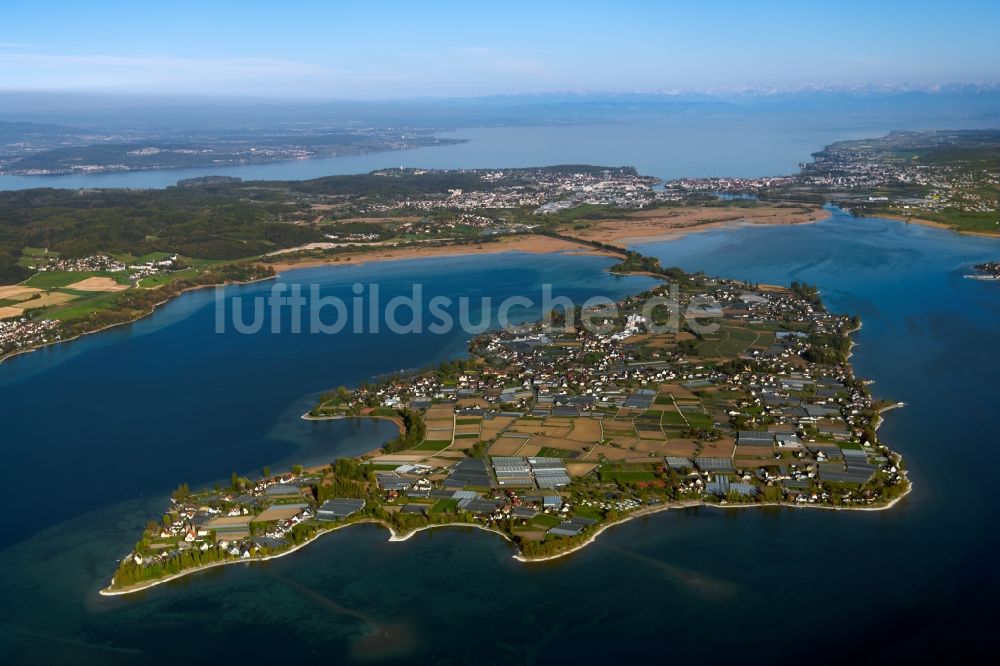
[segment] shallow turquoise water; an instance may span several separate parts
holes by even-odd
[[[461,354],[465,336],[347,337],[213,335],[211,292],[188,293],[145,322],[16,359],[0,368],[0,399],[8,470],[32,470],[5,479],[12,510],[0,553],[0,659],[41,663],[165,663],[218,657],[256,659],[280,645],[294,646],[288,656],[341,663],[383,658],[422,663],[526,663],[718,656],[752,662],[807,655],[819,661],[971,651],[988,640],[998,586],[994,563],[997,540],[990,477],[999,459],[994,422],[1000,355],[1000,285],[962,278],[972,262],[1000,257],[1000,243],[884,220],[856,220],[841,214],[811,226],[716,230],[642,248],[670,265],[764,282],[817,282],[830,308],[864,317],[854,359],[858,374],[876,380],[875,394],[907,402],[907,408],[889,413],[882,435],[906,456],[916,490],[892,511],[863,513],[789,509],[745,510],[698,509],[663,513],[613,528],[587,549],[564,560],[525,567],[512,560],[510,546],[489,533],[440,530],[421,533],[405,543],[389,543],[383,529],[367,526],[340,531],[289,557],[261,565],[225,567],[120,600],[95,596],[118,556],[178,481],[205,482],[309,452],[332,456],[388,435],[376,426],[309,424],[297,420],[314,392],[375,374]],[[575,296],[637,292],[650,283],[606,275],[606,258],[512,256],[427,260],[314,270],[294,277],[346,292],[352,282],[379,279],[388,294],[420,281],[445,294],[512,294],[547,281]],[[230,290],[229,295],[263,293],[263,283]]]

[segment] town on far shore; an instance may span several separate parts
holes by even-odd
[[[670,200],[655,178],[640,176],[631,168],[570,165],[561,167],[461,170],[396,169],[311,181],[290,181],[262,190],[237,178],[209,177],[185,181],[163,191],[46,190],[44,195],[53,210],[64,211],[75,222],[101,217],[112,230],[91,239],[63,218],[43,226],[36,211],[19,200],[8,211],[16,223],[23,214],[24,235],[17,240],[0,239],[0,358],[136,319],[186,289],[272,277],[274,262],[310,260],[319,257],[334,260],[387,249],[477,246],[551,227],[569,217],[591,210],[634,211]],[[179,229],[164,229],[163,218],[189,221]],[[218,205],[205,211],[204,196],[214,196]],[[0,212],[5,208],[4,196],[15,196],[0,193]]]
[[[882,137],[836,142],[815,153],[811,162],[800,164],[799,174],[777,177],[751,178],[687,178],[671,181],[669,189],[676,193],[726,193],[739,196],[752,195],[761,199],[831,203],[859,215],[884,216],[931,223],[962,232],[993,236],[1000,233],[1000,130],[940,130],[894,131]]]
[[[633,230],[645,237],[728,223],[782,224],[817,221],[825,214],[819,207],[830,203],[859,215],[883,215],[985,235],[1000,234],[1000,131],[990,130],[893,132],[880,138],[835,143],[818,152],[796,174],[750,178],[683,178],[664,182],[627,167],[580,165],[494,169],[383,169],[367,174],[328,177],[305,181],[244,182],[238,178],[214,176],[185,180],[163,190],[33,190],[0,194],[0,214],[11,221],[9,234],[0,239],[0,358],[136,319],[187,289],[271,277],[279,266],[299,263],[348,261],[391,251],[482,251],[555,233],[571,244],[582,238],[619,242]]]
[[[858,319],[826,312],[815,287],[794,283],[788,287],[751,284],[662,268],[657,260],[619,249],[621,260],[612,270],[656,275],[670,282],[604,309],[570,313],[557,310],[534,324],[490,331],[471,339],[467,358],[326,393],[303,419],[388,418],[400,425],[400,435],[376,452],[308,469],[297,466],[281,474],[231,475],[229,482],[196,491],[181,483],[162,515],[149,522],[133,549],[122,557],[105,594],[124,594],[208,567],[281,556],[334,529],[363,522],[385,525],[397,539],[434,526],[473,526],[496,532],[512,543],[521,561],[550,560],[585,546],[609,525],[660,510],[760,506],[875,510],[888,508],[911,487],[899,455],[878,439],[881,411],[896,405],[875,400],[850,366],[851,333],[861,325]],[[642,308],[648,297],[667,294],[675,286],[681,308],[711,298],[718,304],[713,310],[701,309],[669,332],[660,332],[672,313]],[[598,329],[579,325],[584,314],[601,323]]]

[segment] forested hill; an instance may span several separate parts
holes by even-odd
[[[39,247],[58,253],[62,257],[81,257],[100,252],[123,253],[139,256],[154,252],[169,252],[200,259],[233,259],[256,256],[277,249],[325,239],[315,220],[319,217],[347,213],[366,203],[386,203],[419,196],[448,196],[449,190],[482,191],[529,182],[529,175],[607,171],[634,174],[634,169],[568,165],[504,171],[503,178],[492,177],[488,171],[388,170],[353,176],[333,176],[302,181],[264,181],[242,182],[236,179],[198,179],[160,190],[84,190],[34,189],[0,193],[0,283],[17,282],[30,274],[18,262],[24,247]]]
[[[386,170],[363,175],[333,176],[305,181],[265,181],[243,182],[233,179],[199,179],[161,190],[87,189],[82,190],[36,189],[0,192],[0,284],[23,280],[31,273],[18,263],[24,247],[45,248],[67,258],[87,256],[99,252],[124,253],[139,256],[154,252],[168,252],[201,259],[232,259],[257,256],[270,251],[325,239],[317,220],[348,213],[366,204],[399,201],[418,196],[448,196],[449,190],[482,191],[528,182],[527,175],[608,170],[604,167],[571,165],[506,171],[503,178],[492,177],[488,171],[450,171]],[[621,173],[635,173],[631,168],[613,168]]]
[[[130,191],[126,190],[69,190],[41,189],[7,192],[0,195],[0,283],[16,282],[29,276],[31,272],[17,264],[24,247],[39,247],[57,252],[63,257],[80,257],[101,252],[126,253],[139,256],[152,252],[176,252],[190,257],[229,259],[260,254],[276,247],[283,247],[316,239],[319,234],[310,228],[278,222],[279,211],[290,206],[277,197],[270,203],[267,197],[255,197],[239,189],[170,188],[163,190]]]

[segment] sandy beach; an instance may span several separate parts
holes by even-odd
[[[690,233],[706,230],[746,224],[761,225],[783,225],[811,223],[830,217],[830,213],[822,208],[811,206],[795,207],[764,206],[744,209],[704,207],[660,208],[636,212],[617,219],[603,220],[592,224],[586,229],[561,228],[558,233],[585,241],[595,241],[612,244],[623,244],[678,238]],[[536,254],[556,253],[597,256],[618,256],[613,253],[558,238],[532,234],[502,237],[496,242],[418,247],[390,248],[337,254],[322,258],[290,259],[271,264],[279,273],[286,270],[340,263],[360,264],[375,261],[385,261],[446,256],[466,256],[512,252],[522,252]]]
[[[722,228],[744,225],[785,225],[814,223],[830,217],[831,212],[816,206],[789,207],[775,206],[763,206],[754,208],[697,207],[663,208],[639,211],[624,218],[601,221],[584,230],[567,229],[562,233],[589,241],[597,241],[616,244],[627,244],[677,239],[691,233]]]
[[[826,210],[815,206],[791,207],[765,206],[756,208],[740,209],[705,207],[668,208],[639,211],[622,218],[597,222],[585,230],[561,229],[560,233],[587,241],[598,241],[611,244],[625,244],[675,239],[694,232],[748,224],[771,225],[812,223],[831,216]],[[373,262],[453,256],[489,255],[510,252],[537,254],[559,253],[572,255],[619,257],[614,253],[601,250],[585,244],[548,236],[529,234],[502,237],[497,241],[485,243],[396,248],[344,253],[321,258],[293,259],[271,263],[277,275],[260,280],[273,279],[288,270],[338,264],[357,265]],[[65,342],[110,328],[130,323],[148,315],[173,297],[154,305],[151,311],[134,320],[117,323],[66,339],[14,351],[0,357],[0,361],[18,354],[29,352],[47,345]],[[181,292],[212,287],[221,285],[200,285]],[[15,284],[10,289],[24,287]]]
[[[520,252],[536,254],[561,253],[565,254],[599,256],[618,256],[611,253],[557,238],[538,235],[520,235],[518,236],[506,236],[497,241],[478,244],[461,244],[420,247],[408,247],[343,253],[324,258],[310,258],[297,261],[292,259],[271,264],[278,273],[291,269],[303,268],[340,263],[358,265],[371,262],[426,258],[446,256],[467,256],[497,254],[508,252]]]
[[[386,420],[393,422],[397,427],[401,433],[406,429],[402,419],[399,417],[371,414],[371,408],[369,408],[366,413],[363,412],[357,415],[314,416],[307,412],[300,416],[301,419],[311,421],[339,420],[357,418],[366,418]]]

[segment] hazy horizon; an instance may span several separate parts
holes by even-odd
[[[76,3],[46,0],[5,7],[0,36],[0,92],[60,93],[286,101],[370,101],[461,98],[565,92],[737,94],[742,91],[794,90],[862,85],[921,88],[960,83],[981,84],[1000,81],[1000,42],[994,36],[1000,20],[1000,6],[984,1],[956,0],[946,13],[930,2],[840,3],[836,11],[790,2],[773,2],[763,6],[728,1],[666,7],[644,0],[609,6],[592,2],[534,4],[514,2],[501,7],[440,3],[429,6],[396,2],[368,3],[360,7],[306,1],[282,12],[263,2],[192,3],[188,0],[137,10],[121,2]]]

